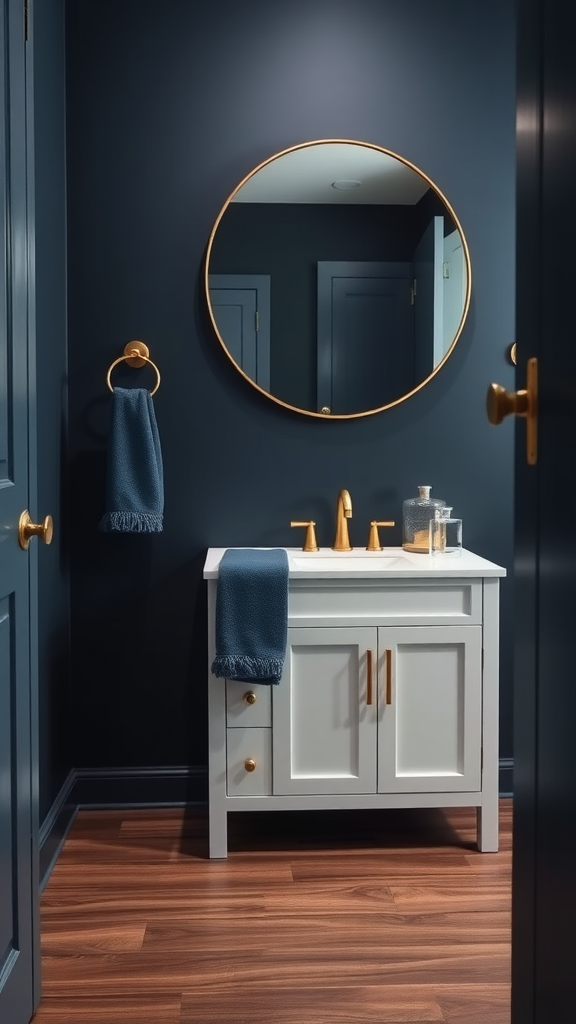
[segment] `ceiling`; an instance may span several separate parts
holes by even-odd
[[[427,180],[400,159],[383,151],[361,143],[325,141],[295,148],[268,161],[249,177],[236,193],[231,201],[250,203],[415,204],[430,187]],[[333,187],[333,182],[358,181],[360,185],[342,190]]]

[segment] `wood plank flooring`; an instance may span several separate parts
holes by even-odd
[[[32,1024],[317,1024],[510,1024],[511,800],[500,801],[501,848],[498,854],[479,854],[475,847],[475,812],[469,809],[235,814],[229,816],[229,858],[223,862],[207,860],[207,817],[205,809],[80,811],[41,899],[43,998]]]

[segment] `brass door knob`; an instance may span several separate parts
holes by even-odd
[[[507,415],[516,415],[523,416],[527,415],[528,405],[528,394],[526,390],[521,390],[514,392],[509,392],[501,385],[492,382],[489,387],[486,399],[488,420],[493,425],[500,425]]]
[[[515,415],[525,418],[527,423],[527,463],[534,466],[537,461],[537,409],[538,387],[538,366],[536,358],[530,358],[527,364],[527,378],[526,389],[510,392],[500,385],[495,383],[489,385],[486,400],[486,405],[488,420],[493,425],[500,425],[507,415]]]
[[[256,763],[254,759],[246,759],[244,763],[245,770],[248,772],[252,772],[254,771],[256,767]]]
[[[249,691],[244,694],[243,701],[248,705],[254,705],[257,699],[256,695],[253,691]]]
[[[25,509],[20,516],[18,530],[18,538],[20,546],[23,550],[27,550],[32,537],[37,536],[47,545],[51,543],[53,536],[53,521],[50,515],[46,516],[42,523],[36,524],[32,522],[29,511]]]

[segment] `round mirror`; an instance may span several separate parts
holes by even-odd
[[[430,380],[448,358],[462,330],[469,307],[471,282],[469,248],[455,213],[436,185],[410,162],[378,146],[357,141],[321,140],[292,147],[261,163],[240,182],[222,208],[210,235],[205,266],[205,285],[209,311],[217,336],[229,357],[243,376],[275,402],[307,415],[342,419],[372,414],[403,401]]]

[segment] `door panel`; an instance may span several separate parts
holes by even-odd
[[[209,276],[210,299],[218,330],[229,354],[250,380],[266,391],[270,391],[270,372],[271,364],[270,341],[270,277],[266,275],[239,275],[213,274]]]
[[[517,388],[525,388],[527,359],[539,359],[538,464],[526,465],[525,422],[516,419],[515,492],[515,572],[516,614],[514,676],[514,801],[512,955],[512,1024],[561,1024],[574,1018],[574,962],[573,915],[576,904],[576,876],[574,870],[574,822],[576,818],[576,749],[574,738],[576,706],[573,664],[574,610],[576,606],[576,536],[569,517],[576,504],[576,481],[572,469],[576,428],[576,347],[574,343],[574,239],[576,224],[573,193],[576,170],[576,82],[573,41],[576,36],[576,5],[560,0],[523,0],[518,4],[517,325]]]
[[[444,252],[443,285],[443,347],[439,357],[445,355],[457,333],[462,317],[462,311],[465,307],[466,293],[466,268],[462,238],[459,231],[456,230],[444,238],[443,243]]]
[[[414,388],[413,315],[410,300],[411,265],[407,263],[385,262],[318,262],[317,303],[317,408],[328,407],[333,414],[348,414],[380,407],[401,397]]]
[[[4,245],[0,259],[0,471],[0,1021],[10,1024],[28,1024],[39,996],[38,833],[35,778],[36,742],[32,711],[30,628],[31,616],[30,588],[36,547],[24,552],[18,545],[17,528],[20,514],[29,504],[29,455],[32,447],[29,429],[29,398],[30,378],[28,266],[30,257],[28,186],[26,158],[26,64],[22,4],[16,0],[2,0],[0,27],[0,50],[4,72],[0,79],[0,179],[2,186],[0,217]]]
[[[378,792],[475,792],[480,790],[481,726],[481,627],[404,627],[379,629],[379,703]]]
[[[273,794],[330,794],[373,793],[376,789],[376,736],[375,689],[372,704],[367,704],[367,651],[372,650],[375,665],[377,636],[374,628],[289,628],[284,675],[273,693]]]
[[[417,383],[426,379],[442,359],[444,354],[443,280],[442,273],[444,238],[444,217],[434,217],[430,222],[415,251],[413,272],[415,293],[414,297],[415,379]]]

